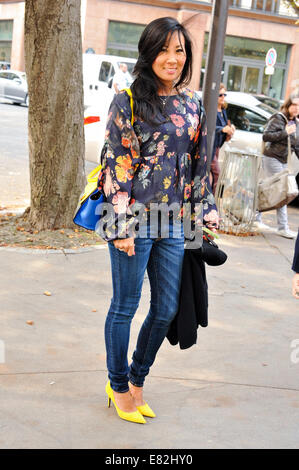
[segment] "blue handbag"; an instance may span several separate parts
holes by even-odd
[[[101,209],[100,207],[105,200],[104,196],[97,188],[80,206],[77,210],[75,216],[73,220],[75,224],[89,230],[96,231],[96,226],[101,217]]]
[[[101,164],[88,175],[87,180],[88,182],[85,188],[84,193],[81,194],[78,206],[77,207],[73,221],[76,225],[80,226],[86,229],[95,231],[97,222],[101,219],[101,210],[99,206],[106,200],[103,193],[98,190],[97,185],[99,174],[101,170]]]
[[[83,192],[80,197],[79,203],[76,209],[74,219],[73,217],[73,222],[77,225],[89,230],[95,231],[98,222],[103,214],[100,206],[105,202],[105,196],[97,187],[98,180],[102,167],[100,164],[87,176],[87,184]],[[130,98],[130,105],[132,113],[131,122],[132,126],[134,121],[133,108],[133,101],[131,89],[124,89]],[[103,154],[106,152],[107,146],[105,143],[102,150],[101,161],[103,161]]]

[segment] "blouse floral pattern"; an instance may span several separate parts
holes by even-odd
[[[178,204],[182,208],[187,202],[202,203],[203,211],[203,220],[207,222],[212,217],[213,211],[217,210],[207,174],[206,116],[200,101],[194,92],[186,90],[178,94],[167,98],[165,109],[168,119],[161,118],[161,124],[152,126],[135,116],[133,126],[131,122],[132,114],[129,97],[125,91],[115,96],[110,106],[106,130],[106,144],[102,166],[102,171],[98,184],[100,190],[104,192],[107,202],[113,205],[114,215],[106,224],[104,238],[108,241],[118,238],[133,236],[134,219],[137,208],[142,206],[146,211],[150,211],[151,204],[156,203]],[[125,213],[125,218],[119,216]]]

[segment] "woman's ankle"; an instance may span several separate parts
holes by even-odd
[[[133,398],[135,402],[136,406],[141,406],[145,404],[144,400],[143,399],[143,387],[137,386],[130,383],[129,382],[130,391]]]

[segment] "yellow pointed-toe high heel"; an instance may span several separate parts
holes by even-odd
[[[146,402],[143,403],[145,404],[138,406],[136,406],[138,411],[144,416],[152,418],[156,417],[156,415],[154,412]],[[130,390],[132,390],[133,384],[129,383]]]
[[[144,416],[152,418],[156,417],[156,415],[153,410],[149,407],[149,406],[145,401],[145,404],[140,406],[137,406],[137,410]]]
[[[119,417],[127,421],[143,424],[147,423],[138,409],[134,412],[125,412],[123,411],[116,405],[114,396],[113,391],[110,385],[110,381],[109,381],[106,386],[106,392],[108,396],[108,407],[110,407],[112,401],[114,405]]]

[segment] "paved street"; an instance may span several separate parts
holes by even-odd
[[[11,209],[20,209],[25,208],[30,204],[30,200],[29,168],[27,119],[28,117],[28,108],[24,106],[13,105],[8,101],[0,100],[0,185],[1,189],[0,202],[0,207],[7,206]],[[90,172],[96,164],[86,161],[86,173]]]
[[[0,183],[1,187],[0,206],[5,207],[8,203],[13,210],[19,207],[26,207],[29,203],[30,198],[29,173],[28,152],[27,123],[28,107],[15,105],[2,101],[0,105]]]
[[[158,416],[145,425],[137,425],[118,419],[113,406],[108,410],[105,392],[106,374],[104,336],[104,324],[112,292],[107,245],[72,253],[10,248],[0,248],[0,449],[57,449],[77,448],[122,449],[299,448],[299,302],[291,296],[292,261],[294,241],[268,234],[245,238],[221,235],[219,246],[228,253],[228,260],[222,267],[207,267],[209,290],[209,327],[199,329],[197,345],[185,351],[164,342],[146,383],[145,397]],[[0,150],[1,182],[5,189],[4,204],[21,206],[29,196],[28,163],[25,128],[27,108],[0,104],[0,133],[6,140]],[[142,322],[148,310],[150,291],[148,279],[144,280],[142,301],[132,325],[130,357]],[[290,229],[298,230],[299,208],[289,207]],[[275,227],[275,212],[264,214],[264,222]],[[18,155],[14,155],[14,135]],[[16,127],[13,131],[8,121]]]

